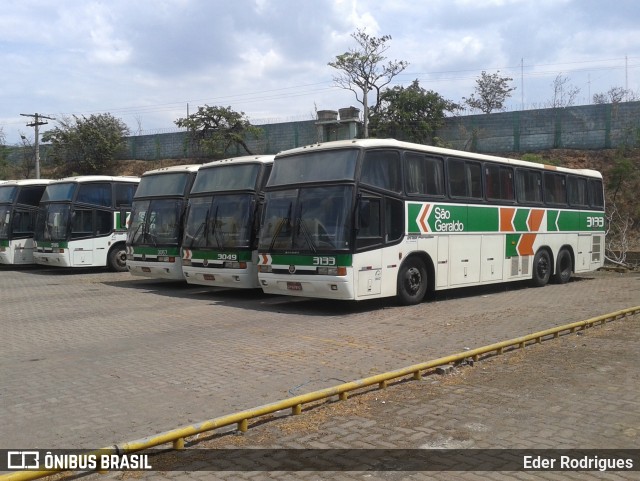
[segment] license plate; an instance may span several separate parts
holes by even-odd
[[[215,281],[215,276],[211,274],[204,274],[203,277],[204,280],[211,281]]]
[[[299,282],[287,282],[287,288],[288,290],[297,291],[302,291],[302,284]]]
[[[143,272],[150,273],[151,271],[152,270],[148,267],[143,267],[141,268]]]

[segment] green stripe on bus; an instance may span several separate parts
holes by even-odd
[[[236,251],[232,250],[228,251],[218,250],[196,250],[190,249],[191,253],[191,259],[199,259],[227,261],[244,261],[248,262],[252,260],[252,251]]]
[[[3,239],[4,240],[0,240],[0,247],[9,247],[9,240]]]
[[[506,234],[506,246],[505,253],[506,257],[514,257],[519,255],[517,251],[517,246],[521,237],[521,234]]]
[[[68,242],[66,241],[55,242],[47,241],[38,241],[38,248],[64,248],[64,249],[68,248]]]
[[[285,265],[308,266],[321,266],[350,267],[352,264],[352,254],[326,255],[293,255],[289,254],[285,255],[272,254],[271,257],[272,260],[271,265]],[[330,259],[334,259],[336,263],[331,263]]]
[[[135,246],[133,249],[134,254],[150,255],[155,256],[159,255],[174,256],[179,256],[179,247],[157,247],[139,246]]]

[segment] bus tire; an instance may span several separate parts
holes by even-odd
[[[532,271],[532,278],[531,282],[534,287],[544,287],[548,282],[551,275],[551,261],[549,253],[546,249],[540,249],[534,256]]]
[[[126,256],[126,251],[125,244],[119,244],[111,248],[109,252],[107,260],[109,269],[116,272],[123,272],[127,271]]]
[[[554,278],[555,282],[559,284],[564,284],[570,280],[573,270],[571,253],[568,250],[563,248],[559,252],[556,260],[556,264]]]
[[[400,268],[397,281],[397,300],[402,305],[412,305],[420,303],[424,299],[428,285],[428,279],[426,267],[423,261],[416,257],[413,257],[406,260]]]

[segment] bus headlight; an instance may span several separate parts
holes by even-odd
[[[272,271],[272,266],[270,265],[259,265],[258,268],[259,272],[264,273],[271,273]]]
[[[174,263],[175,261],[175,257],[171,256],[158,256],[158,258],[157,258],[159,262],[165,262]]]
[[[191,266],[192,264],[191,259],[183,259],[182,261],[182,265],[185,266]]]
[[[247,266],[246,262],[230,261],[226,261],[222,264],[224,268],[239,269],[245,269],[248,267]]]
[[[341,276],[346,276],[347,272],[346,271],[346,267],[318,267],[317,269],[317,273],[318,275]]]

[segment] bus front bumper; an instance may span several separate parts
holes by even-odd
[[[324,276],[320,275],[308,276],[296,276],[295,279],[288,275],[268,273],[260,273],[259,278],[260,286],[265,293],[272,294],[306,297],[312,297],[341,300],[355,300],[355,294],[350,275],[344,276]]]

